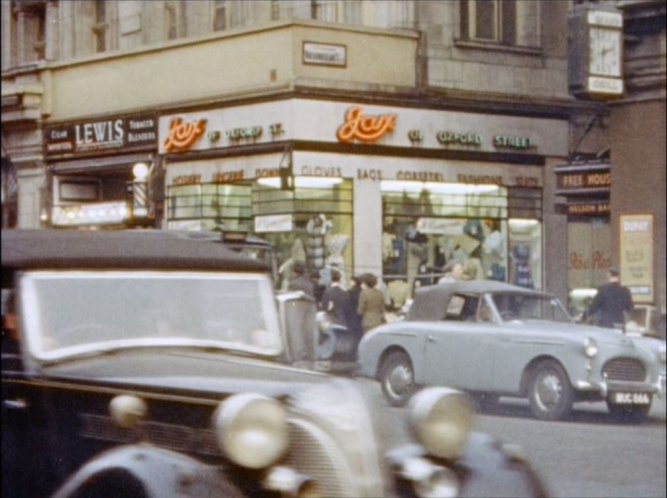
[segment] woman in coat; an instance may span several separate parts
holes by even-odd
[[[383,293],[374,287],[377,283],[377,279],[374,275],[367,273],[362,276],[363,286],[364,287],[360,294],[357,311],[361,318],[362,331],[364,333],[373,328],[386,322],[385,316],[384,297]]]

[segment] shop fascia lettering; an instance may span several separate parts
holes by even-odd
[[[163,143],[165,152],[170,153],[186,152],[195,148],[204,149],[232,145],[252,144],[262,140],[268,134],[273,140],[286,132],[283,122],[275,122],[268,125],[256,124],[245,126],[234,126],[224,129],[211,128],[209,119],[193,117],[184,118],[179,116],[170,117],[167,137]],[[335,138],[341,144],[374,144],[393,134],[397,127],[400,115],[396,113],[370,113],[361,106],[356,105],[348,107],[343,114],[342,122],[336,130]],[[437,143],[444,147],[480,148],[487,144],[498,150],[526,151],[538,147],[535,139],[527,136],[507,134],[496,134],[487,139],[481,132],[473,130],[459,130],[451,128],[437,131],[435,137]],[[426,138],[422,129],[414,128],[407,131],[408,142],[414,146],[422,144]],[[202,143],[204,137],[208,138],[208,143]],[[223,136],[227,143],[222,143]]]
[[[209,147],[218,147],[221,137],[225,136],[230,145],[234,145],[257,142],[263,135],[265,129],[260,125],[229,128],[223,131],[215,129],[209,129],[208,119],[193,119],[185,120],[181,117],[174,117],[170,119],[168,135],[164,142],[164,148],[167,153],[173,153],[186,152],[193,149],[205,135],[208,139]],[[283,134],[284,130],[282,123],[273,123],[268,126],[271,137],[275,138]]]
[[[56,155],[68,153],[102,151],[127,147],[138,148],[147,148],[154,147],[157,140],[157,119],[153,116],[144,115],[132,117],[121,117],[95,121],[87,121],[70,124],[49,126],[45,130],[45,155]]]

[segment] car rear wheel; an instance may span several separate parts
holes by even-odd
[[[608,408],[611,414],[614,419],[622,422],[637,423],[642,423],[647,419],[651,404],[634,406],[620,405],[607,401]]]
[[[566,373],[558,362],[551,360],[547,360],[540,363],[534,370],[529,389],[529,399],[532,414],[538,419],[547,420],[558,420],[569,414],[571,410],[574,398],[574,392]]]
[[[401,406],[405,405],[412,393],[415,391],[414,372],[412,364],[407,354],[401,351],[394,351],[389,354],[383,362],[380,371],[380,380],[383,393],[390,405],[395,406]]]

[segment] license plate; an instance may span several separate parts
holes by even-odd
[[[651,402],[651,396],[647,393],[627,393],[617,392],[612,394],[612,399],[615,404],[645,405],[650,404]]]

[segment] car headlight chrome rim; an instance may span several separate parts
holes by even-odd
[[[462,452],[466,444],[473,425],[475,414],[474,404],[468,395],[454,389],[444,387],[423,389],[412,397],[409,407],[409,419],[411,428],[417,439],[430,455],[440,458],[452,459],[458,457]]]
[[[592,338],[587,338],[585,343],[584,346],[584,351],[587,357],[592,358],[597,355],[598,351],[598,346],[596,341]]]
[[[232,396],[221,403],[215,413],[213,420],[219,446],[225,455],[233,462],[244,467],[255,469],[260,469],[268,467],[280,459],[288,448],[289,430],[285,408],[276,400],[266,396],[252,393],[245,393]]]

